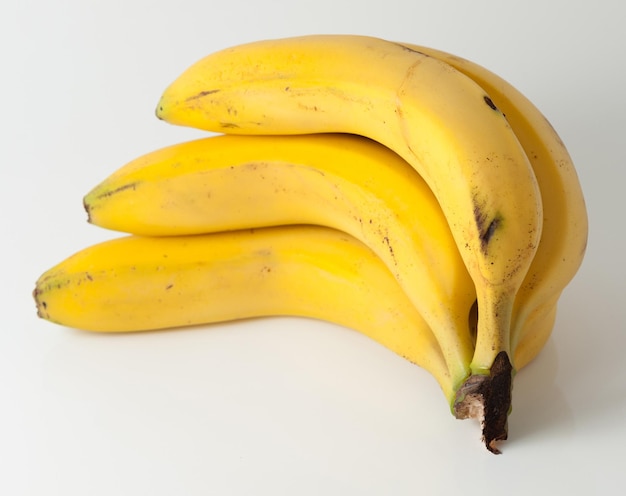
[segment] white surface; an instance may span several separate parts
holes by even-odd
[[[530,0],[523,2],[481,1],[342,1],[140,1],[17,0],[3,3],[1,15],[3,176],[0,214],[3,229],[1,302],[3,321],[0,337],[0,495],[303,495],[526,494],[604,494],[623,486],[626,402],[625,201],[624,134],[626,130],[624,4],[621,0],[586,2]],[[563,296],[554,337],[537,360],[517,376],[509,437],[503,456],[492,456],[480,445],[478,426],[453,419],[437,386],[427,374],[352,331],[302,320],[276,319],[173,332],[118,336],[94,335],[58,327],[37,319],[30,293],[39,274],[81,247],[115,235],[87,225],[81,205],[82,195],[113,170],[142,153],[198,134],[159,122],[152,114],[161,91],[180,71],[203,55],[227,46],[257,39],[323,32],[358,33],[434,46],[475,60],[510,80],[540,107],[560,133],[575,160],[587,199],[591,223],[589,250],[582,270]]]

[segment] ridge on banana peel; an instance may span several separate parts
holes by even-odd
[[[468,395],[460,401],[483,403],[477,411],[484,411],[483,431],[487,448],[497,452],[496,443],[507,437],[506,419],[509,411],[513,372],[510,330],[515,296],[523,282],[538,245],[542,228],[542,206],[540,192],[529,160],[502,112],[479,84],[446,63],[396,43],[371,37],[347,35],[317,35],[247,43],[211,54],[185,70],[165,91],[157,107],[157,116],[170,123],[230,134],[296,134],[339,132],[365,135],[394,150],[416,169],[432,189],[450,225],[456,245],[476,286],[479,311],[475,351],[470,366],[473,380],[484,384],[479,395]],[[491,369],[496,359],[504,365]]]
[[[38,279],[34,293],[39,316],[57,324],[95,332],[134,332],[215,323],[247,318],[286,315],[319,319],[354,329],[429,372],[436,380],[447,398],[454,398],[453,384],[435,335],[408,299],[389,270],[369,248],[351,236],[332,228],[293,225],[186,236],[148,237],[132,235],[106,241],[84,248],[48,270]],[[539,312],[535,311],[527,323],[541,339],[552,331],[556,307],[553,301]],[[516,349],[516,362],[522,367],[533,359],[536,347]]]
[[[99,226],[140,235],[179,235],[293,224],[315,224],[339,229],[361,240],[382,259],[437,337],[455,389],[467,379],[474,342],[467,322],[476,298],[475,288],[459,254],[438,202],[420,176],[402,159],[386,147],[360,136],[344,134],[319,134],[306,136],[250,136],[220,135],[173,145],[141,156],[116,171],[85,196],[84,203],[92,223]]]

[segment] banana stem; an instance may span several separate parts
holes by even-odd
[[[507,351],[500,351],[496,357],[490,369],[490,375],[471,375],[458,390],[454,408],[456,417],[460,419],[475,418],[481,420],[483,440],[488,450],[495,454],[501,453],[497,446],[498,441],[506,440],[508,435],[508,416],[511,408],[512,394],[512,383],[514,372]]]
[[[485,291],[478,295],[478,329],[476,347],[471,366],[472,373],[457,391],[454,407],[455,416],[460,419],[475,418],[481,422],[483,440],[488,450],[496,454],[501,453],[497,446],[498,441],[506,440],[508,435],[508,415],[511,409],[514,370],[509,353],[510,347],[510,334],[512,302],[511,293],[503,288],[499,290]]]

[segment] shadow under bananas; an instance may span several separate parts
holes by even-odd
[[[574,288],[566,290],[559,304],[556,326],[550,339],[537,358],[516,375],[513,396],[513,407],[509,424],[509,445],[542,435],[561,441],[583,435],[589,442],[604,446],[609,440],[620,443],[619,436],[626,442],[626,432],[623,428],[623,420],[626,409],[626,374],[622,371],[623,351],[626,346],[626,334],[619,323],[626,322],[626,309],[619,300],[626,289],[624,282],[607,273],[603,274],[588,265],[583,268]]]
[[[509,420],[509,439],[505,445],[509,446],[514,445],[517,441],[524,442],[532,438],[543,435],[548,432],[559,437],[565,436],[574,430],[574,419],[573,412],[557,380],[557,372],[559,368],[559,359],[554,339],[550,338],[537,358],[517,373],[514,383],[512,411]]]

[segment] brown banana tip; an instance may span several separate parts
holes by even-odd
[[[46,301],[41,298],[43,292],[37,286],[32,293],[33,298],[34,298],[37,311],[37,316],[40,318],[47,319],[48,317],[47,309],[47,305]]]
[[[83,207],[87,215],[87,222],[90,223],[92,222],[91,215],[91,208],[87,200],[87,197],[84,197],[83,200],[82,205],[83,203]]]

